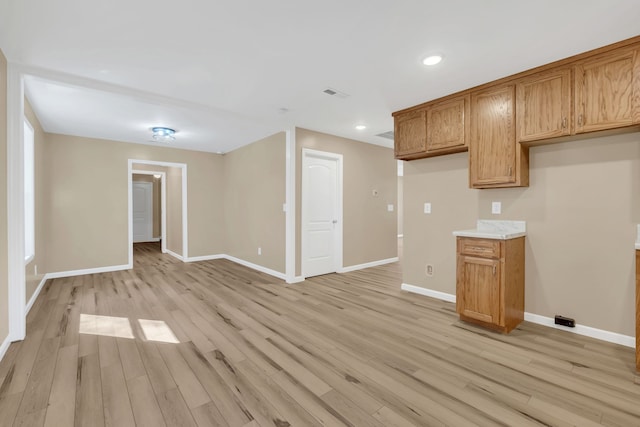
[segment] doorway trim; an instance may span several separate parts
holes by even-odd
[[[177,163],[147,160],[133,159],[128,159],[128,203],[127,207],[128,223],[128,269],[133,268],[133,229],[132,200],[133,164],[143,164],[156,166],[180,168],[182,181],[182,240],[183,252],[181,256],[176,255],[167,250],[166,245],[166,184],[162,186],[162,197],[163,201],[162,208],[162,245],[163,253],[169,253],[183,261],[188,260],[188,208],[187,203],[188,199],[187,194],[187,165],[183,163]],[[143,171],[148,174],[151,171]],[[164,184],[166,177],[163,177]],[[156,174],[162,172],[155,172]]]
[[[167,253],[166,246],[166,173],[159,171],[136,170],[132,170],[132,174],[151,175],[161,175],[160,179],[161,189],[160,193],[161,211],[161,219],[160,217],[161,231],[160,235],[161,243],[161,249],[162,253]]]
[[[309,215],[306,199],[309,191],[305,180],[307,159],[313,157],[335,160],[337,164],[337,187],[336,196],[337,220],[334,247],[334,252],[335,256],[334,263],[334,268],[335,272],[341,272],[343,265],[343,155],[335,153],[304,148],[302,149],[301,194],[301,276],[306,279],[305,263],[307,248],[307,219]]]

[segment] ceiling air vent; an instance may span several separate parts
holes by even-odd
[[[393,130],[382,133],[376,135],[376,136],[387,139],[392,140],[394,140],[394,132]]]
[[[350,95],[332,88],[326,88],[323,92],[328,95],[337,97],[338,98],[344,99],[350,96]]]

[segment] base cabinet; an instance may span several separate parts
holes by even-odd
[[[507,240],[503,240],[457,237],[457,264],[456,309],[462,320],[490,328],[507,334],[524,320],[524,237]]]

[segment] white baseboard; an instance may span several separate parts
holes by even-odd
[[[286,280],[286,282],[290,284],[299,283],[305,281],[305,277],[301,276],[294,276],[293,278],[289,279]]]
[[[189,257],[185,262],[195,262],[212,260],[221,259],[225,259],[226,255],[222,254],[218,254],[216,255],[210,255],[193,257]]]
[[[4,340],[0,346],[0,361],[3,359],[11,343],[11,341],[9,335],[4,339]]]
[[[31,297],[26,306],[25,313],[25,315],[29,313],[35,302],[46,282],[49,278],[49,274],[45,274],[42,279],[38,286]]]
[[[575,328],[566,327],[554,324],[556,319],[531,313],[525,312],[524,319],[529,322],[561,330],[580,335],[586,336],[600,340],[633,348],[635,347],[636,343],[635,337],[577,324]],[[400,288],[406,291],[455,303],[456,299],[455,295],[445,293],[403,283]]]
[[[451,294],[441,292],[425,288],[407,284],[403,283],[401,286],[401,289],[409,292],[419,294],[449,302],[456,303],[456,296]]]
[[[525,312],[525,320],[537,324],[558,329],[593,338],[629,347],[635,348],[635,337],[623,335],[617,333],[577,324],[574,328],[567,327],[555,324],[555,319],[531,313]]]
[[[341,268],[337,273],[345,273],[363,269],[369,268],[386,264],[396,262],[400,259],[397,257],[393,257],[395,258],[391,258],[375,261],[362,264],[345,267]]]
[[[86,269],[48,273],[44,276],[48,279],[68,277],[83,275],[93,274],[107,272],[111,272],[123,270],[127,270],[133,268],[133,266],[128,264],[124,264],[122,265],[118,265],[102,267]]]
[[[184,260],[183,256],[176,253],[168,249],[164,252],[182,261],[184,261]]]
[[[247,267],[270,275],[283,280],[286,280],[286,274],[271,269],[257,264],[228,255],[224,255],[224,258],[231,261],[242,265]]]

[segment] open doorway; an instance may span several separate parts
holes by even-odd
[[[155,254],[166,253],[182,261],[188,259],[187,248],[187,203],[186,164],[181,164],[129,159],[129,201],[128,205],[129,225],[129,264],[133,267],[134,254]]]

